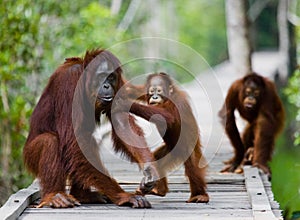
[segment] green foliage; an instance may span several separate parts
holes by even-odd
[[[108,8],[99,4],[98,2],[91,2],[87,7],[80,9],[77,17],[73,15],[72,19],[67,18],[65,21],[65,25],[58,25],[56,32],[61,35],[60,40],[62,45],[64,45],[62,53],[67,56],[72,56],[76,55],[81,54],[88,48],[103,47],[105,48],[114,43],[114,37],[112,37],[116,35],[116,18],[112,17]]]
[[[299,88],[300,82],[300,70],[298,70],[294,73],[293,77],[290,78],[288,87],[285,90],[285,94],[287,95],[288,101],[292,104],[297,108],[296,113],[296,122],[295,126],[298,128],[300,128],[300,86]],[[300,131],[297,129],[294,134],[295,141],[294,142],[295,145],[300,146]]]
[[[117,29],[118,16],[114,17],[110,15],[109,7],[93,0],[82,1],[78,1],[74,5],[74,1],[70,0],[62,1],[64,2],[43,0],[43,4],[39,7],[45,13],[41,16],[39,29],[40,33],[39,38],[43,40],[42,45],[43,45],[42,52],[45,59],[42,59],[42,65],[48,76],[53,72],[55,67],[63,61],[65,57],[82,56],[87,49],[91,49],[99,47],[106,48],[113,44],[115,40],[114,36],[116,35]]]
[[[286,112],[286,122],[287,126],[285,138],[281,137],[279,142],[277,144],[276,150],[271,164],[272,170],[272,188],[274,192],[275,198],[280,204],[281,208],[284,212],[286,219],[297,219],[296,215],[299,215],[300,205],[300,173],[298,171],[300,167],[299,159],[300,155],[300,110],[300,71],[298,68],[289,80],[288,86],[284,89],[283,99]],[[300,38],[299,34],[300,28],[298,28],[298,45]],[[298,51],[298,56],[300,55]]]
[[[151,57],[157,54],[161,57],[166,59],[165,61],[152,59],[146,59],[142,62],[136,63],[135,67],[131,69],[130,76],[136,73],[147,73],[151,71],[163,70],[168,72],[177,80],[182,83],[191,81],[195,76],[193,77],[181,68],[197,69],[197,73],[193,72],[194,76],[203,70],[209,68],[209,65],[214,65],[219,63],[227,58],[227,48],[225,20],[224,1],[218,0],[186,1],[175,0],[173,1],[146,1],[142,3],[126,33],[131,34],[122,39],[132,38],[147,37],[154,37],[174,40],[177,44],[169,44],[163,41],[157,43],[152,46],[146,43],[129,47],[124,49],[129,55],[136,54],[147,55]],[[188,49],[189,47],[204,58],[195,60],[195,54]],[[180,64],[176,63],[180,57]],[[182,43],[187,48],[183,48]],[[204,59],[208,63],[203,63]]]
[[[24,175],[24,171],[21,158],[23,144],[24,144],[28,128],[28,118],[31,112],[32,107],[29,103],[33,103],[33,97],[28,96],[28,89],[26,85],[26,77],[34,71],[39,69],[39,63],[34,61],[36,54],[35,46],[38,39],[39,14],[37,13],[30,0],[23,0],[9,1],[3,0],[0,5],[0,13],[3,15],[0,21],[0,52],[0,82],[1,86],[0,103],[0,129],[1,133],[0,140],[0,157],[9,156],[9,170],[5,170],[0,162],[0,176],[3,182],[10,187],[7,191],[16,190],[28,183],[32,180]],[[4,149],[11,149],[8,155],[4,154]],[[2,176],[8,173],[8,175]]]
[[[210,65],[215,65],[219,63],[227,58],[227,50],[226,29],[225,18],[224,1],[216,0],[212,0],[210,1],[185,1],[183,7],[182,2],[183,1],[177,2],[177,9],[179,18],[179,26],[180,30],[179,35],[179,41],[187,44],[194,49],[199,53],[207,60]]]
[[[297,172],[300,168],[299,158],[300,158],[300,150],[287,151],[283,148],[279,148],[276,152],[272,160],[272,188],[274,192],[275,199],[280,202],[281,209],[285,212],[284,214],[289,220],[293,212],[300,209],[300,198],[299,194],[300,186],[300,177],[299,172]]]

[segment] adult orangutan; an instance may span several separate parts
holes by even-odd
[[[107,50],[93,50],[86,52],[84,58],[73,57],[66,60],[52,75],[42,95],[31,116],[30,129],[23,153],[26,167],[39,178],[41,187],[41,201],[38,207],[49,206],[57,208],[62,207],[72,207],[81,203],[103,202],[104,196],[117,205],[127,205],[137,208],[148,208],[152,205],[142,196],[125,192],[114,179],[110,177],[102,163],[98,153],[98,146],[92,135],[97,124],[100,125],[100,114],[105,114],[111,122],[112,118],[111,113],[111,104],[118,90],[123,86],[122,71],[119,60]],[[146,145],[141,128],[136,125],[133,117],[122,111],[114,113],[115,122],[112,126],[112,136],[115,150],[123,153],[133,162],[139,163],[141,170],[145,169],[151,177],[145,177],[143,181],[148,180],[148,185],[158,174],[154,166],[150,164],[144,168],[145,163],[153,161],[154,157]],[[131,145],[120,139],[115,133],[126,133],[129,137],[131,129],[141,138],[131,140]],[[65,193],[65,187],[67,178],[71,183],[70,195]],[[94,186],[99,192],[91,192],[90,187]],[[122,123],[129,118],[130,124]]]
[[[219,113],[225,127],[226,132],[234,149],[234,156],[231,160],[227,161],[228,165],[221,172],[241,172],[241,168],[239,166],[243,164],[243,157],[246,160],[264,171],[265,173],[270,175],[270,170],[268,166],[268,163],[271,159],[274,146],[274,142],[276,137],[282,129],[284,124],[284,110],[280,99],[277,94],[275,86],[270,80],[255,73],[251,73],[242,78],[235,81],[231,86],[226,97],[225,103]],[[248,121],[246,127],[241,137],[237,128],[234,113],[236,109],[244,120]]]
[[[205,167],[200,165],[200,160],[203,156],[200,148],[201,146],[198,126],[190,105],[188,101],[188,97],[186,93],[178,88],[172,81],[169,75],[161,72],[149,75],[146,82],[145,86],[136,86],[137,94],[143,89],[143,94],[138,99],[147,103],[147,105],[140,104],[139,102],[127,103],[123,104],[131,105],[130,112],[156,124],[158,130],[165,143],[156,150],[154,154],[161,179],[157,181],[153,189],[149,190],[147,184],[142,182],[138,190],[143,194],[153,194],[163,196],[168,192],[167,177],[166,179],[167,172],[176,166],[184,163],[185,169],[185,173],[189,179],[191,194],[187,202],[209,202],[209,197],[206,192],[205,171]],[[134,94],[134,90],[130,90],[130,92]]]

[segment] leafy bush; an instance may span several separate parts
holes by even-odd
[[[290,78],[288,86],[285,90],[285,95],[286,93],[289,102],[296,107],[296,115],[295,119],[294,126],[293,126],[295,130],[294,137],[294,143],[296,146],[300,146],[300,85],[300,71],[299,69],[295,71],[294,75]]]

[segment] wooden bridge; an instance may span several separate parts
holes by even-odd
[[[221,127],[216,114],[220,108],[227,90],[232,81],[241,76],[233,74],[230,63],[224,63],[213,69],[214,73],[209,71],[200,75],[198,79],[184,87],[190,95],[192,104],[200,127],[204,154],[208,163],[207,181],[210,200],[208,204],[193,204],[184,202],[189,198],[189,185],[181,168],[170,174],[169,179],[169,187],[170,191],[164,198],[150,195],[146,196],[152,205],[152,209],[132,209],[128,207],[119,207],[113,204],[88,204],[73,208],[63,209],[42,208],[37,210],[33,205],[39,198],[39,187],[37,181],[27,188],[19,191],[10,197],[6,204],[0,210],[0,219],[20,219],[24,220],[45,219],[141,219],[219,219],[242,220],[259,219],[264,220],[283,219],[279,205],[274,199],[270,183],[265,175],[260,173],[257,168],[249,167],[244,167],[244,174],[223,174],[219,172],[223,166],[222,162],[232,156],[232,148]],[[142,173],[138,170],[137,166],[122,159],[109,148],[110,144],[108,138],[103,141],[103,147],[101,154],[105,164],[112,175],[126,191],[135,191],[142,177]],[[276,69],[275,65],[280,59],[278,53],[262,53],[253,55],[253,69],[264,76],[272,76]],[[150,132],[153,127],[146,125],[146,134]],[[238,126],[243,126],[242,121]]]

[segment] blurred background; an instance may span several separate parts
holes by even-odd
[[[251,53],[265,51],[278,52],[282,58],[278,68],[272,77],[276,83],[287,113],[286,129],[277,141],[272,164],[272,185],[275,198],[279,202],[287,217],[296,219],[300,212],[300,72],[298,65],[300,54],[300,0],[190,0],[186,1],[174,0],[76,0],[66,0],[62,1],[46,0],[33,1],[29,0],[0,0],[0,149],[0,206],[5,202],[9,195],[21,188],[29,185],[33,179],[24,169],[22,158],[22,150],[28,133],[29,117],[49,77],[55,69],[66,57],[83,56],[86,50],[99,47],[110,48],[119,43],[141,37],[158,37],[177,41],[191,48],[202,56],[209,66],[215,66],[228,60],[235,64],[242,77],[251,67]],[[118,57],[132,56],[142,49],[145,56],[155,56],[162,53],[169,54],[179,53],[174,49],[155,42],[153,45],[145,45],[133,44],[124,50],[114,54]],[[158,64],[154,62],[146,66],[136,65],[131,67],[131,71],[126,73],[126,78],[157,69]],[[178,72],[175,66],[165,62],[161,64],[166,70],[174,73],[173,78],[182,83],[186,83],[194,79]],[[192,64],[193,57],[181,55],[182,62],[187,66]],[[243,64],[243,69],[238,69],[238,64]]]

